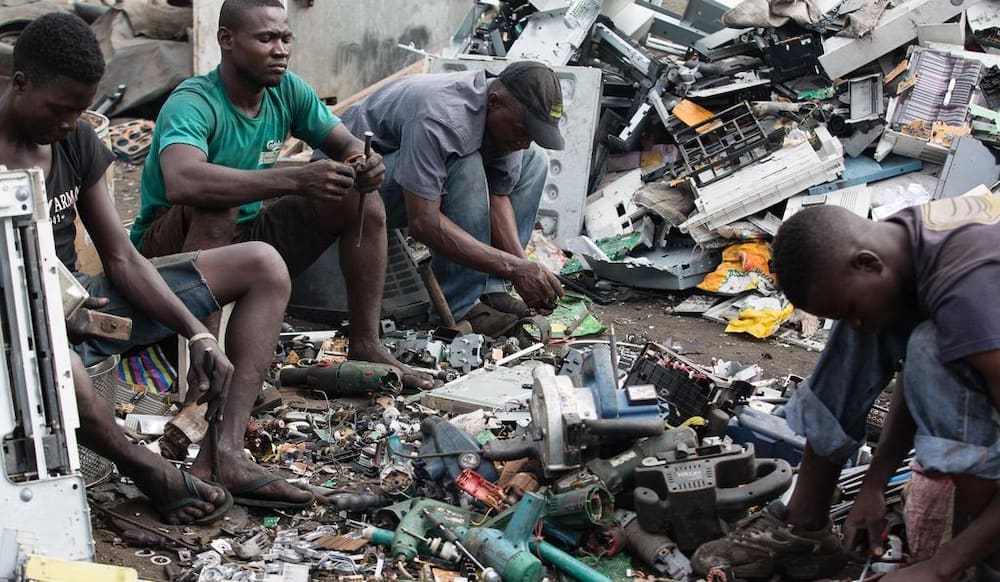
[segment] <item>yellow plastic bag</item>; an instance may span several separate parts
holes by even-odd
[[[707,275],[697,287],[702,290],[727,295],[735,295],[748,291],[756,290],[766,294],[773,293],[775,286],[775,278],[769,268],[771,253],[768,244],[761,242],[750,242],[731,245],[723,250],[721,263],[715,271]]]
[[[775,333],[784,322],[788,320],[795,308],[782,296],[776,297],[754,297],[748,298],[746,306],[740,311],[738,316],[730,321],[725,331],[729,333],[747,333],[761,339],[769,337]]]

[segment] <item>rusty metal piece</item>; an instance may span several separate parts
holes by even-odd
[[[367,539],[343,535],[326,535],[315,542],[316,546],[325,549],[346,552],[356,552],[362,549],[369,543]]]
[[[514,475],[510,480],[504,491],[507,495],[509,499],[518,500],[527,492],[536,492],[541,488],[537,478],[534,474],[526,472],[521,472]]]
[[[97,311],[86,308],[78,308],[71,316],[66,319],[68,329],[73,334],[89,337],[95,337],[123,341],[130,339],[132,330],[132,319]]]

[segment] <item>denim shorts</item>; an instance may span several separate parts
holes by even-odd
[[[77,277],[86,288],[92,297],[106,297],[110,302],[100,311],[132,319],[132,333],[129,341],[121,341],[96,338],[89,338],[83,342],[72,346],[87,367],[115,354],[119,354],[132,348],[156,343],[176,333],[129,303],[111,284],[103,273],[92,277],[78,272]],[[171,290],[176,294],[197,319],[202,320],[221,308],[195,262],[198,252],[191,252],[152,259],[150,261]]]
[[[935,329],[931,321],[904,325],[891,332],[863,333],[844,323],[836,325],[813,373],[798,389],[784,410],[791,429],[806,436],[810,446],[817,454],[837,463],[843,463],[864,440],[867,414],[879,394],[895,374],[901,361],[906,402],[917,427],[915,439],[916,461],[929,471],[951,474],[965,474],[993,480],[1000,479],[1000,415],[979,375],[963,361],[944,363],[940,360]]]

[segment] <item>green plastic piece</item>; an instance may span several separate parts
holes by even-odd
[[[272,528],[276,527],[281,517],[275,516],[269,516],[262,519],[262,525],[267,528]]]
[[[380,528],[371,528],[370,532],[371,534],[370,541],[377,545],[388,547],[392,545],[393,540],[395,533],[391,530]]]
[[[570,337],[580,337],[598,334],[605,330],[605,326],[591,313],[587,302],[582,297],[567,295],[560,300],[556,309],[547,318],[552,328],[552,339],[565,338],[567,329]],[[531,324],[524,327],[532,337],[536,339],[540,337],[537,328]]]
[[[797,94],[797,100],[823,100],[832,99],[836,94],[835,87],[831,86],[814,90],[803,91]]]
[[[614,507],[614,497],[605,489],[599,485],[592,485],[584,488],[573,490],[554,495],[548,500],[546,515],[564,526],[580,526],[597,525],[608,526],[612,524]]]

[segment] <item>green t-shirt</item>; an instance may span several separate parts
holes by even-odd
[[[130,234],[133,244],[140,249],[144,236],[160,209],[172,206],[166,196],[164,180],[159,157],[165,148],[174,144],[186,144],[202,150],[210,163],[243,170],[259,170],[273,167],[289,134],[304,141],[314,148],[320,148],[328,133],[341,121],[328,110],[309,85],[291,72],[286,72],[279,86],[266,88],[257,118],[251,118],[234,107],[224,90],[219,68],[206,74],[187,79],[174,90],[159,113],[150,151],[144,165],[141,183],[141,208]],[[263,204],[259,201],[240,206],[237,223],[253,221]]]

